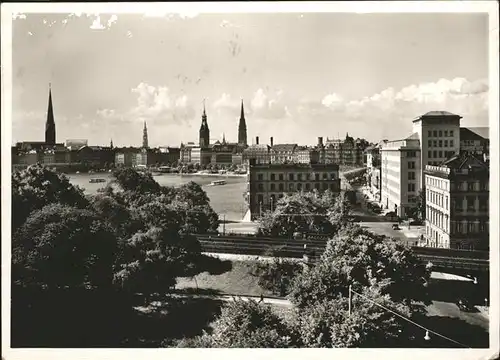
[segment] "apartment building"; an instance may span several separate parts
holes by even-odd
[[[408,209],[416,207],[417,203],[418,192],[420,188],[421,156],[420,143],[418,134],[415,133],[405,139],[385,142],[381,147],[380,151],[381,155],[381,200],[385,208],[396,212],[398,216],[403,217],[408,214]]]
[[[489,155],[489,127],[464,127],[460,129],[460,151],[465,151],[474,154],[478,155],[484,159],[484,157]]]
[[[314,191],[312,190],[324,191],[328,190],[339,193],[340,189],[339,165],[335,164],[258,164],[253,160],[249,166],[247,190],[245,197],[248,204],[252,220],[257,218],[265,211],[274,209],[278,200],[282,198],[286,193],[290,194],[301,191]]]
[[[425,171],[426,205],[426,240],[428,246],[457,249],[478,250],[488,250],[489,246],[489,167],[485,162],[470,153],[463,152],[454,156],[439,166],[427,165]]]
[[[459,153],[460,147],[460,124],[461,116],[445,111],[431,111],[413,120],[413,133],[417,133],[421,148],[421,154],[420,165],[421,173],[417,176],[423,180],[423,173],[426,165],[438,165],[455,154]]]

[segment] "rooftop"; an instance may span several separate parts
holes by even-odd
[[[412,121],[415,122],[421,120],[422,118],[433,117],[456,117],[461,118],[461,116],[447,111],[431,111],[419,116]]]
[[[462,127],[464,128],[460,128],[460,139],[469,140],[476,140],[489,139],[489,127]]]
[[[320,163],[316,164],[290,163],[284,164],[274,163],[269,164],[260,164],[250,165],[250,169],[255,168],[259,168],[263,169],[267,168],[272,169],[324,169],[337,170],[340,166],[337,164],[322,164]]]

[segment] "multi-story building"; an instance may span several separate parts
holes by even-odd
[[[249,167],[249,171],[247,176],[248,182],[246,197],[252,219],[256,218],[264,211],[274,209],[278,200],[286,194],[290,194],[301,191],[314,191],[312,190],[339,192],[340,188],[339,166],[336,164],[257,164],[253,160]]]
[[[479,250],[489,250],[489,168],[487,164],[472,154],[461,152],[438,166],[426,165],[425,174],[426,202],[426,238],[428,246],[458,249]]]
[[[299,163],[305,164],[314,163],[319,163],[320,156],[319,155],[319,151],[316,149],[311,147],[303,146],[298,146],[295,151],[294,154],[294,162]]]
[[[324,148],[324,155],[320,155],[320,158],[324,158],[324,163],[333,163],[352,166],[362,166],[364,162],[364,151],[369,145],[367,141],[363,139],[355,139],[347,134],[345,140],[339,139],[327,139]]]
[[[259,137],[257,136],[255,140],[255,144],[248,146],[243,152],[242,156],[242,160],[243,164],[247,164],[251,161],[253,161],[257,164],[269,164],[271,161],[271,147],[266,144],[259,144]],[[271,142],[272,144],[272,137]]]
[[[418,192],[420,188],[421,158],[421,152],[418,134],[415,133],[405,139],[392,141],[388,141],[381,146],[381,200],[386,209],[394,210],[401,217],[407,216],[410,208],[415,208],[417,205]]]
[[[171,147],[160,147],[159,150],[159,160],[160,164],[165,165],[174,165],[178,163],[180,159],[181,148]]]
[[[140,149],[131,147],[127,147],[129,148],[115,148],[115,166],[120,167],[132,167],[136,166],[137,162],[137,155],[140,151]]]
[[[296,144],[272,144],[271,147],[271,162],[275,164],[282,163],[282,164],[294,162],[295,158],[295,152],[299,146]]]
[[[181,143],[180,150],[180,159],[181,163],[186,164],[193,162],[192,161],[191,156],[192,148],[197,147],[197,145],[193,142],[189,142],[186,144]]]
[[[370,174],[368,180],[368,184],[370,187],[370,191],[374,196],[376,200],[376,201],[380,202],[381,200],[381,190],[382,184],[381,169],[379,168],[373,168],[370,170]]]
[[[418,177],[423,180],[423,173],[426,165],[438,165],[455,154],[459,153],[460,147],[460,122],[461,116],[444,111],[431,111],[413,120],[413,132],[418,134],[418,138],[420,142],[421,150],[420,168],[421,172]]]
[[[464,151],[473,154],[477,155],[483,158],[489,156],[489,127],[464,127],[460,129],[460,151],[463,152]]]

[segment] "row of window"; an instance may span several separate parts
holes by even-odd
[[[428,140],[428,147],[448,147],[449,144],[449,147],[454,147],[454,140],[432,140]]]
[[[429,203],[438,205],[446,210],[448,210],[448,196],[441,194],[431,190],[427,189],[426,198],[428,199]]]
[[[428,158],[444,158],[442,157],[448,158],[452,156],[455,152],[453,151],[446,151],[438,150],[440,151],[433,150],[435,151],[428,151]]]
[[[467,182],[465,181],[461,181],[463,182],[456,183],[452,183],[451,186],[451,190],[466,191],[488,191],[489,187],[489,185],[488,181],[471,181]]]
[[[335,183],[314,183],[314,185],[310,183],[304,183],[306,184],[298,183],[296,185],[293,183],[289,183],[286,191],[300,191],[302,190],[309,191],[313,189],[322,190],[320,189],[326,190],[331,189],[329,190],[333,191],[339,190],[338,189]],[[277,191],[282,192],[286,190],[285,184],[281,183],[276,184],[272,182],[269,187],[269,191]],[[260,192],[266,191],[263,183],[259,183],[256,189]]]
[[[448,187],[449,182],[441,179],[439,179],[432,177],[426,177],[426,184],[427,186],[431,186],[446,190],[449,190]]]
[[[312,173],[288,173],[288,181],[303,181],[303,180],[307,181],[313,179],[317,181],[321,180],[334,180],[337,178],[336,173],[322,173],[322,175],[319,173],[310,174]],[[270,173],[270,181],[284,181],[284,174],[278,174]],[[258,181],[264,181],[264,173],[258,173],[257,176]]]
[[[454,131],[452,130],[430,130],[428,132],[428,137],[448,137],[453,137],[454,135]]]
[[[464,197],[458,197],[452,200],[452,207],[457,211],[476,211],[476,198],[478,201],[478,209],[482,211],[487,211],[489,208],[489,201],[488,197],[484,196],[478,197],[480,196],[468,196]]]

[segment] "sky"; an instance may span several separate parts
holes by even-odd
[[[316,144],[318,136],[333,138],[351,136],[377,142],[383,139],[399,139],[411,134],[412,119],[430,110],[443,110],[462,115],[462,126],[488,126],[488,14],[351,14],[339,13],[111,14],[43,14],[25,13],[14,15],[12,51],[13,75],[13,142],[43,140],[48,98],[48,89],[51,82],[57,141],[62,142],[68,139],[88,139],[89,145],[108,145],[111,138],[116,146],[139,146],[142,142],[143,122],[147,122],[150,146],[179,146],[181,142],[198,141],[204,98],[212,142],[222,138],[223,132],[228,141],[237,141],[240,104],[244,101],[249,144],[259,135],[261,143],[267,143],[272,135],[275,143]]]

